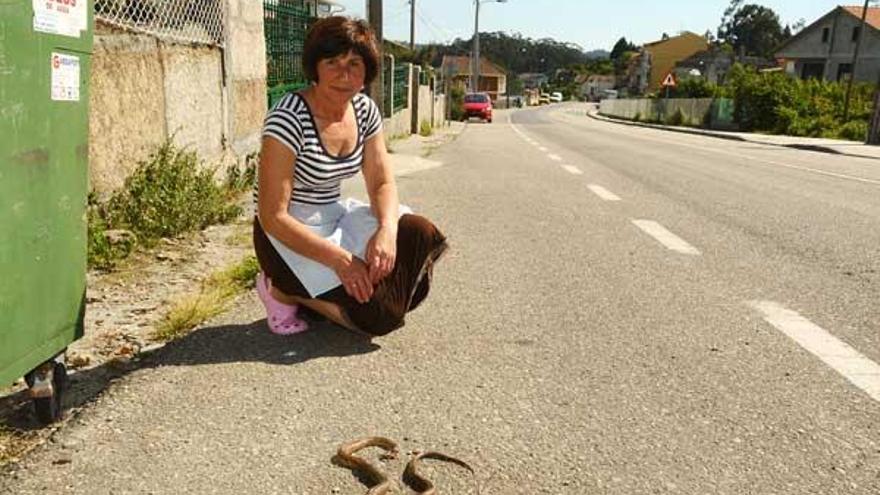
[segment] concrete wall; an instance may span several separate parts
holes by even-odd
[[[418,92],[419,98],[417,120],[419,128],[422,121],[429,121],[433,127],[446,125],[445,112],[445,95],[438,93],[433,93],[428,85],[419,85]],[[415,109],[412,97],[412,92],[407,92],[411,95],[408,99],[408,106],[389,117],[384,119],[384,131],[387,138],[406,136],[412,134],[412,113]]]
[[[600,114],[608,116],[631,120],[652,121],[664,121],[675,114],[680,110],[684,118],[683,125],[696,126],[702,126],[712,110],[713,98],[704,98],[702,99],[619,99],[615,100],[609,99],[603,100],[600,105]]]
[[[89,135],[90,175],[91,188],[102,195],[121,186],[124,180],[135,168],[138,160],[144,160],[156,143],[160,143],[168,134],[165,110],[165,96],[164,73],[157,40],[148,36],[117,34],[117,35],[95,35],[90,82],[90,122]]]
[[[411,114],[409,108],[404,108],[393,115],[384,119],[384,131],[386,138],[394,138],[403,136],[407,136],[411,134]]]
[[[249,0],[227,0],[229,9],[226,49],[201,45],[165,42],[149,35],[131,34],[99,23],[96,31],[90,85],[90,188],[100,196],[106,196],[123,185],[126,177],[163,141],[173,136],[176,144],[193,149],[208,163],[228,162],[258,150],[260,133],[266,110],[266,68],[263,36],[262,3]]]
[[[433,127],[433,123],[432,106],[434,100],[430,86],[424,85],[420,85],[418,89],[418,106],[417,125],[415,131],[416,133],[420,132],[422,122],[426,122]]]
[[[229,0],[229,23],[227,48],[230,70],[230,88],[228,93],[231,145],[233,152],[237,155],[246,154],[259,148],[261,130],[267,109],[266,60],[262,2],[250,0]]]
[[[432,95],[434,102],[434,108],[432,120],[432,124],[434,127],[438,127],[447,125],[446,114],[446,96],[440,93],[436,93]]]
[[[177,145],[195,150],[203,159],[214,160],[224,153],[224,115],[222,73],[222,53],[214,48],[162,44],[159,49],[164,71],[165,111],[166,129]]]

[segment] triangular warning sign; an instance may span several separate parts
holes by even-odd
[[[669,73],[664,79],[662,83],[663,88],[664,87],[674,87],[678,84],[677,83],[673,74]]]

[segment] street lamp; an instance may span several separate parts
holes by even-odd
[[[475,92],[479,91],[479,86],[478,86],[480,70],[480,58],[479,35],[479,16],[480,4],[489,2],[506,3],[508,0],[474,0],[476,8],[475,19],[475,26],[473,56],[472,65],[471,92]]]

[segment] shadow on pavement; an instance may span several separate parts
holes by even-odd
[[[315,358],[347,356],[370,353],[381,348],[366,337],[346,330],[327,322],[311,322],[311,329],[304,333],[287,336],[274,335],[268,331],[265,320],[261,319],[246,325],[227,325],[201,328],[160,348],[140,354],[136,359],[129,361],[111,361],[98,366],[75,373],[70,378],[70,386],[65,398],[64,409],[78,408],[93,400],[114,381],[136,371],[167,366],[183,366],[248,362],[260,362],[283,365],[295,365]],[[18,430],[31,431],[45,428],[35,419],[26,390],[0,398],[0,426]]]

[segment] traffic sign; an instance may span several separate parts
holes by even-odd
[[[664,87],[676,87],[677,83],[673,73],[668,73],[664,79],[661,85]]]

